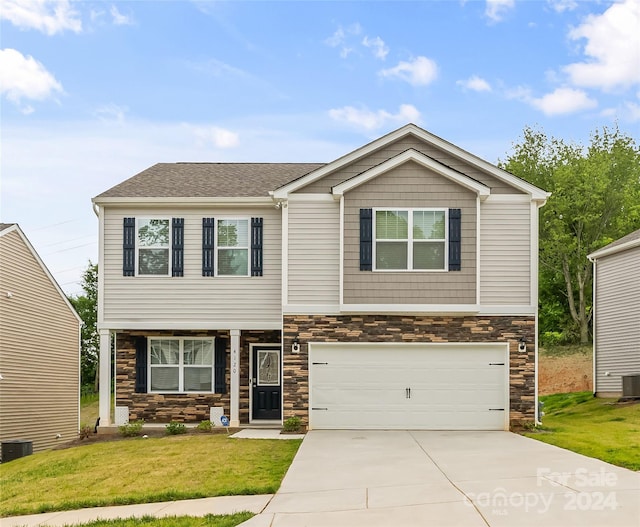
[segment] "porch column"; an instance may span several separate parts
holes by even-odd
[[[100,342],[99,361],[99,408],[100,426],[109,426],[111,423],[110,419],[111,415],[111,331],[103,329],[99,331]]]
[[[230,427],[237,427],[240,425],[239,416],[240,378],[240,367],[239,363],[240,357],[240,330],[234,329],[230,329],[230,364],[231,371],[230,380]]]

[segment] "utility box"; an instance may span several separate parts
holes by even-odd
[[[1,457],[3,463],[33,454],[33,448],[32,441],[24,440],[8,440],[6,441],[2,441],[1,446]]]
[[[640,398],[640,374],[634,374],[622,376],[622,393],[623,397]]]

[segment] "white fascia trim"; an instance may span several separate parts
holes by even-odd
[[[115,331],[128,330],[173,330],[177,331],[184,330],[223,330],[236,329],[240,331],[245,330],[280,330],[282,327],[282,322],[280,318],[275,321],[253,322],[249,323],[245,322],[232,322],[209,320],[198,322],[177,323],[173,321],[157,322],[109,320],[102,324],[98,325],[98,329],[111,329]]]
[[[593,262],[597,259],[606,256],[627,250],[636,247],[640,246],[640,238],[632,240],[610,248],[604,248],[596,251],[592,253],[587,256],[588,259]]]
[[[230,207],[239,206],[274,206],[273,198],[266,196],[264,197],[117,197],[93,198],[92,203],[96,205],[107,205],[111,207],[121,206],[125,207],[136,206],[175,206],[179,207],[202,206],[226,206]]]
[[[282,187],[274,192],[274,198],[286,198],[288,194],[313,182],[336,170],[341,167],[369,154],[407,135],[412,134],[426,142],[449,153],[455,157],[473,165],[516,188],[530,195],[530,199],[545,201],[550,194],[527,182],[456,146],[430,133],[414,124],[410,123],[356,150],[349,153],[305,176]]]
[[[283,315],[304,315],[308,314],[319,315],[336,315],[340,314],[340,304],[314,304],[310,305],[302,304],[289,304],[283,306]]]
[[[41,258],[17,223],[0,232],[0,237],[4,236],[15,231],[22,240],[25,245],[45,274],[65,304],[81,326],[85,323],[83,321],[70,302],[66,295]]]
[[[447,314],[454,314],[461,315],[466,314],[471,315],[475,315],[479,313],[479,306],[476,304],[340,304],[340,313],[365,313],[388,314],[404,313],[409,314],[436,314],[440,315]]]
[[[479,308],[478,315],[485,316],[493,315],[498,316],[507,316],[511,315],[522,316],[522,315],[529,316],[536,316],[537,310],[537,306],[533,305],[481,305]]]
[[[335,202],[335,200],[331,194],[308,194],[301,193],[288,196],[288,201],[298,203],[311,202]]]
[[[366,171],[344,182],[337,185],[332,188],[332,193],[336,198],[378,176],[407,162],[412,161],[441,175],[476,193],[482,199],[486,199],[491,193],[490,188],[456,171],[413,149],[409,149]]]

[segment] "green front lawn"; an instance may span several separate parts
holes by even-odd
[[[616,403],[617,399],[594,398],[592,392],[574,392],[576,393],[558,394],[541,397],[544,404],[543,410],[545,414],[542,419],[543,425],[538,431],[524,434],[529,437],[633,470],[640,470],[640,403]]]
[[[229,515],[209,515],[202,517],[196,517],[186,516],[157,518],[148,516],[140,518],[133,518],[109,520],[98,520],[86,523],[76,524],[66,527],[138,527],[142,526],[159,527],[234,527],[250,519],[254,514],[247,512],[241,512]]]
[[[0,465],[0,517],[90,507],[156,502],[227,495],[270,494],[277,490],[300,444],[301,440],[260,440],[232,439],[225,435],[204,434],[155,438],[139,438],[101,443],[60,450],[42,452]]]

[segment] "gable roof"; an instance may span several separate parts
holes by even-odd
[[[199,197],[268,197],[270,191],[321,167],[323,163],[158,163],[95,197],[93,202],[99,202],[106,198],[176,198]]]
[[[640,246],[640,228],[623,237],[588,255],[589,260],[593,261],[601,257],[613,254],[639,246]]]
[[[1,223],[0,226],[0,238],[1,238],[13,232],[16,232],[32,255],[36,262],[41,268],[66,305],[81,325],[84,323],[59,285],[42,260],[24,233],[16,223],[8,224]]]
[[[383,147],[409,135],[413,135],[419,139],[434,147],[445,151],[456,158],[468,163],[523,192],[530,195],[532,200],[544,203],[550,194],[535,186],[456,146],[430,133],[414,124],[410,123],[343,156],[334,161],[323,166],[314,171],[284,185],[272,193],[274,199],[286,199],[289,193],[297,190],[341,168],[358,160]]]
[[[483,184],[451,168],[416,150],[411,148],[337,185],[332,188],[332,194],[337,198],[352,189],[374,178],[407,162],[412,161],[435,172],[440,175],[474,192],[482,199],[486,199],[490,194],[490,188]]]

